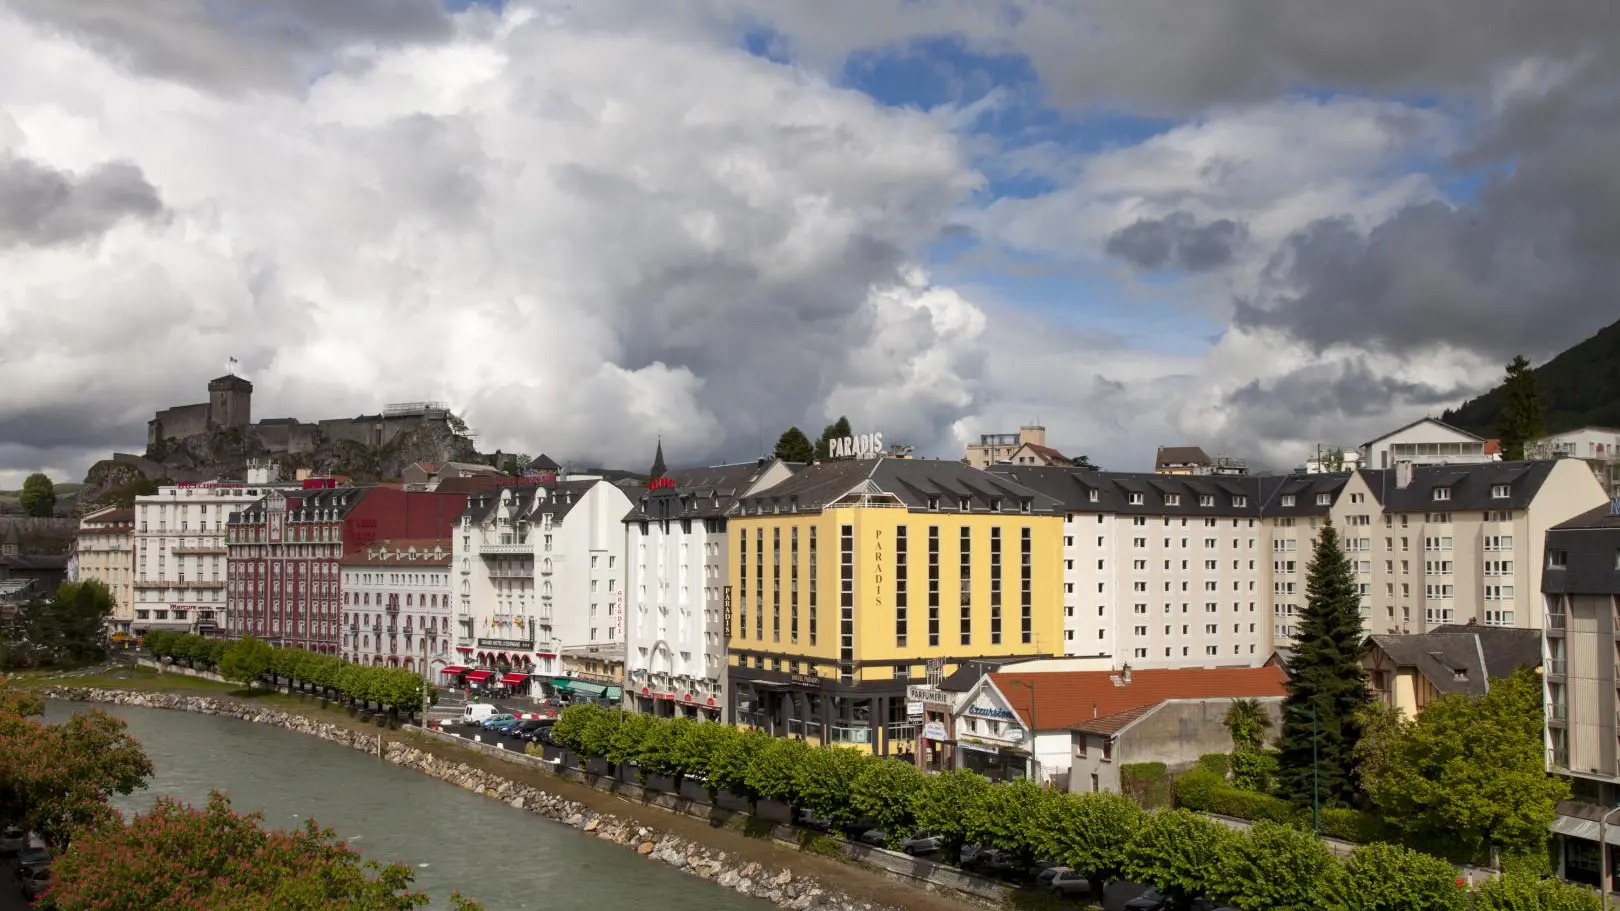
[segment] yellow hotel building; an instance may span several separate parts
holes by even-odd
[[[931,660],[936,674],[948,675],[965,663],[1062,654],[1063,504],[1003,477],[954,462],[881,458],[816,464],[740,500],[728,518],[728,580],[723,599],[732,719],[776,734],[868,748],[883,755],[899,752],[918,737],[918,718],[908,717],[906,687],[928,683]]]

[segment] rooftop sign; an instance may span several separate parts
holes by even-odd
[[[874,458],[884,450],[883,437],[881,431],[840,438],[835,438],[828,441],[828,457],[834,459],[865,458]]]

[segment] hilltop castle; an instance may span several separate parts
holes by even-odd
[[[421,402],[390,405],[378,414],[305,423],[293,418],[274,418],[252,422],[252,383],[229,373],[208,382],[208,402],[167,408],[157,412],[148,425],[148,452],[162,447],[164,442],[234,430],[245,443],[253,443],[272,454],[298,454],[312,452],[324,443],[348,441],[369,447],[382,447],[402,434],[433,424],[453,432],[451,412],[443,402]]]

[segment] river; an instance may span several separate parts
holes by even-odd
[[[108,705],[99,707],[125,720],[154,763],[155,773],[147,789],[114,801],[122,810],[140,812],[149,808],[157,796],[170,796],[202,807],[211,788],[226,791],[237,811],[262,810],[266,824],[279,828],[299,827],[309,815],[348,839],[369,859],[407,864],[416,871],[416,886],[433,897],[432,909],[446,909],[453,890],[481,902],[488,911],[532,909],[659,909],[663,911],[765,911],[773,906],[689,876],[564,826],[356,751],[280,728],[194,713]],[[47,703],[46,721],[58,722],[85,705]]]

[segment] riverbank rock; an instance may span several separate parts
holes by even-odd
[[[459,762],[443,759],[405,743],[383,740],[381,746],[383,759],[579,830],[743,894],[762,898],[790,911],[898,911],[853,898],[786,869],[772,869],[751,861],[739,865],[722,851],[609,814],[599,813],[580,803]],[[46,699],[183,711],[224,717],[279,727],[373,754],[380,748],[378,734],[357,731],[302,716],[210,697],[65,686],[42,687],[38,693]]]

